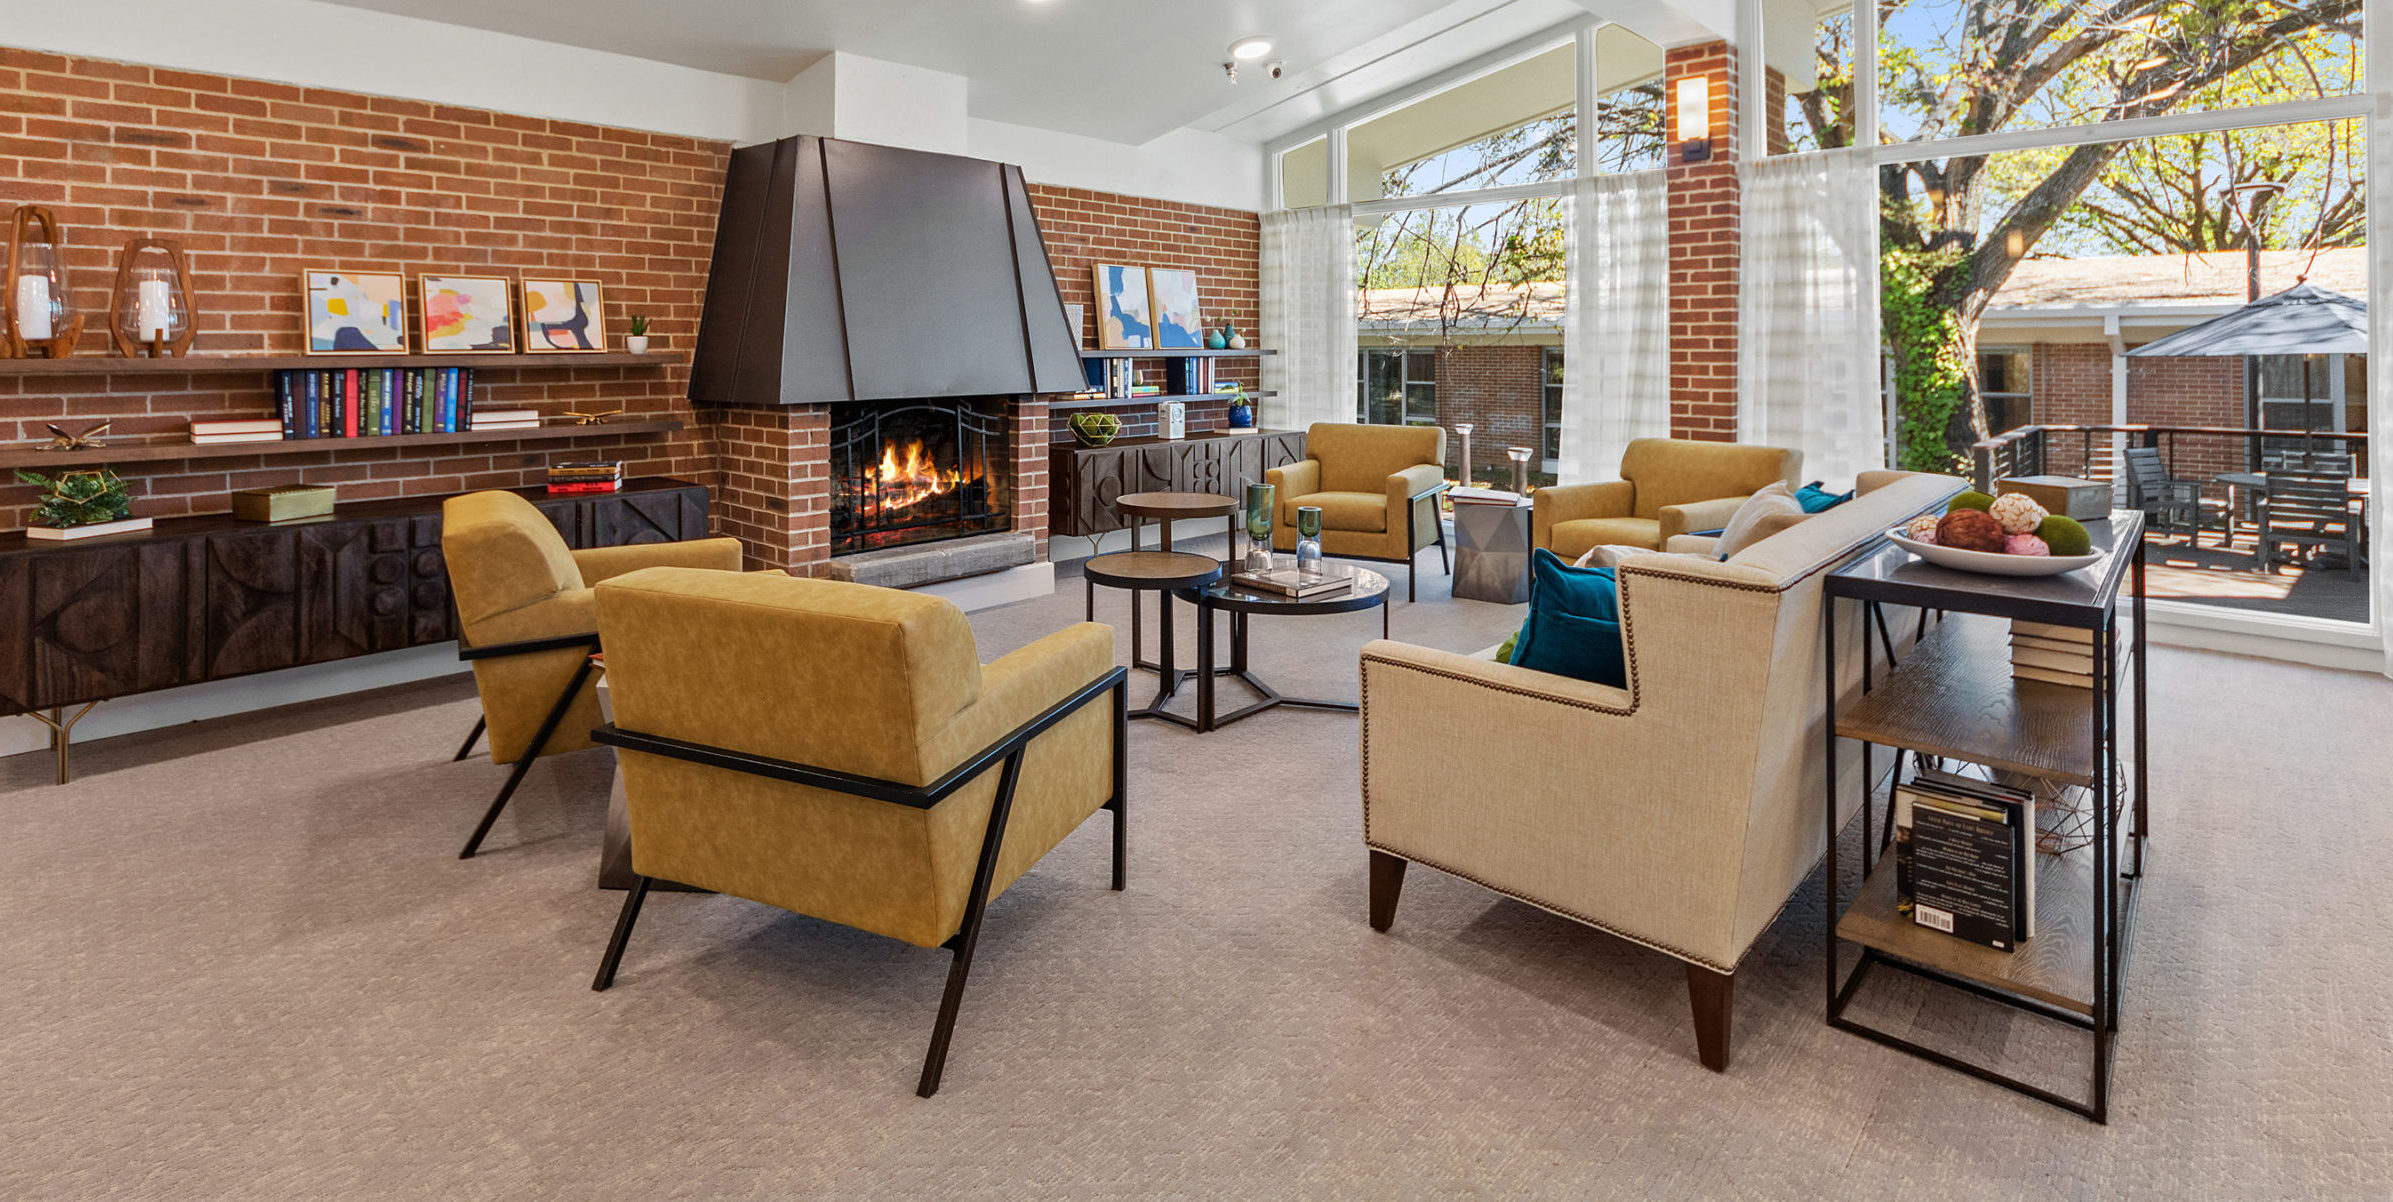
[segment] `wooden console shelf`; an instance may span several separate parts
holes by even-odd
[[[216,374],[310,369],[319,370],[410,368],[541,369],[661,367],[687,364],[687,356],[670,353],[597,352],[540,354],[505,353],[294,355],[194,355],[176,358],[93,356],[63,358],[0,359],[0,377],[45,377],[99,375],[161,375]]]
[[[495,442],[560,441],[584,437],[670,433],[684,428],[677,418],[602,422],[585,425],[560,424],[529,428],[344,438],[329,438],[205,444],[182,442],[130,443],[77,451],[51,452],[21,446],[0,451],[0,470],[256,457],[273,458],[331,452],[442,447]]]

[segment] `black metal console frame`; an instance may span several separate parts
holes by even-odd
[[[720,747],[602,726],[591,732],[595,741],[621,750],[655,755],[919,809],[931,808],[984,774],[991,766],[1001,766],[1001,776],[975,868],[960,930],[943,945],[952,951],[953,959],[916,1093],[928,1099],[937,1090],[981,928],[1027,744],[1103,694],[1112,694],[1113,796],[1102,806],[1114,815],[1111,889],[1126,888],[1128,672],[1117,666],[926,785],[915,786],[795,763]],[[591,988],[600,992],[610,987],[652,879],[640,874],[628,893]]]

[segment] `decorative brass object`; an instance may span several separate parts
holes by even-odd
[[[572,419],[576,425],[592,425],[623,416],[625,411],[622,407],[610,410],[592,413],[585,413],[573,410],[565,410],[561,416]]]
[[[145,349],[152,357],[185,356],[195,336],[197,315],[189,291],[187,265],[179,245],[169,240],[135,236],[122,249],[113,293],[110,333],[121,354],[137,358]]]
[[[108,432],[111,421],[102,421],[78,431],[70,433],[54,423],[44,423],[53,436],[50,441],[37,449],[44,451],[67,451],[97,449],[103,446],[100,436]]]
[[[52,359],[65,358],[72,355],[83,326],[83,316],[74,312],[66,282],[57,223],[49,208],[21,204],[13,212],[8,243],[5,278],[0,278],[0,357],[23,358],[39,353]]]

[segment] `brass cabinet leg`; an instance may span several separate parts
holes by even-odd
[[[69,718],[62,707],[54,707],[48,713],[30,712],[26,715],[44,724],[50,730],[50,743],[55,759],[56,773],[55,784],[62,785],[69,783],[71,776],[71,736],[73,727],[99,703],[95,701],[86,703]]]

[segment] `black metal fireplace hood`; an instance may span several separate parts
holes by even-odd
[[[1059,393],[1084,388],[1075,332],[1068,328],[1055,278],[1018,166],[807,135],[738,149],[731,156],[690,384],[693,402],[763,406],[913,398]]]

